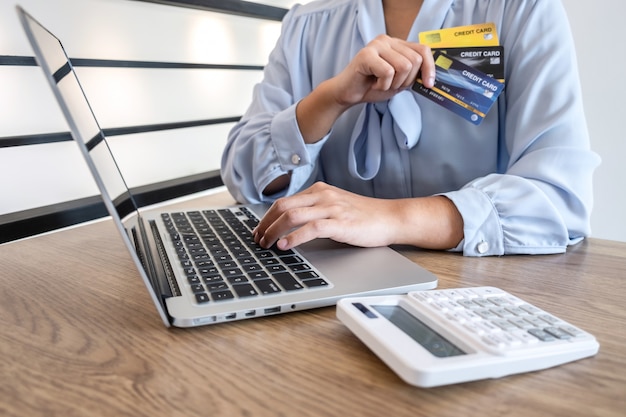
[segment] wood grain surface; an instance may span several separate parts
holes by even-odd
[[[457,254],[397,248],[406,256],[437,274],[440,288],[492,285],[500,287],[596,335],[601,346],[597,356],[547,370],[496,379],[428,389],[415,388],[403,382],[336,319],[334,307],[191,329],[169,329],[164,327],[112,223],[107,220],[0,246],[0,416],[67,416],[414,416],[626,416],[626,243],[589,239],[560,255],[469,258]],[[233,202],[225,192],[181,203],[180,207],[195,207]]]

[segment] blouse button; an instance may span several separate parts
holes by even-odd
[[[297,154],[293,154],[291,157],[291,162],[295,165],[299,165],[301,161],[301,159],[299,155]]]
[[[489,249],[489,245],[488,242],[482,241],[477,245],[476,250],[477,248],[478,253],[482,254],[486,253]]]

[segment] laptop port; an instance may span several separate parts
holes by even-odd
[[[245,317],[254,317],[256,315],[256,311],[255,310],[252,310],[248,311],[244,313]]]
[[[267,314],[273,314],[278,313],[281,311],[281,307],[279,306],[275,307],[273,307],[264,309],[264,313]]]
[[[194,326],[195,325],[202,325],[210,323],[216,322],[217,319],[216,316],[209,316],[205,317],[197,318],[193,319]]]

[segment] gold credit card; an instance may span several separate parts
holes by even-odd
[[[455,27],[423,32],[419,33],[419,42],[434,48],[450,48],[488,46],[499,46],[499,41],[496,29],[495,23],[486,23]]]

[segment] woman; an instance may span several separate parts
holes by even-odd
[[[408,244],[424,248],[458,250],[469,256],[559,253],[588,235],[592,198],[592,174],[600,159],[590,151],[572,38],[564,10],[559,0],[323,0],[295,7],[285,16],[281,35],[265,69],[264,80],[255,87],[252,105],[231,132],[222,160],[222,176],[230,191],[240,201],[274,203],[255,231],[257,242],[266,247],[275,243],[283,250],[322,236],[360,246]],[[504,53],[506,88],[482,123],[476,126],[411,90],[416,77],[422,77],[427,88],[432,86],[436,71],[430,48],[417,42],[419,32],[494,21]]]

